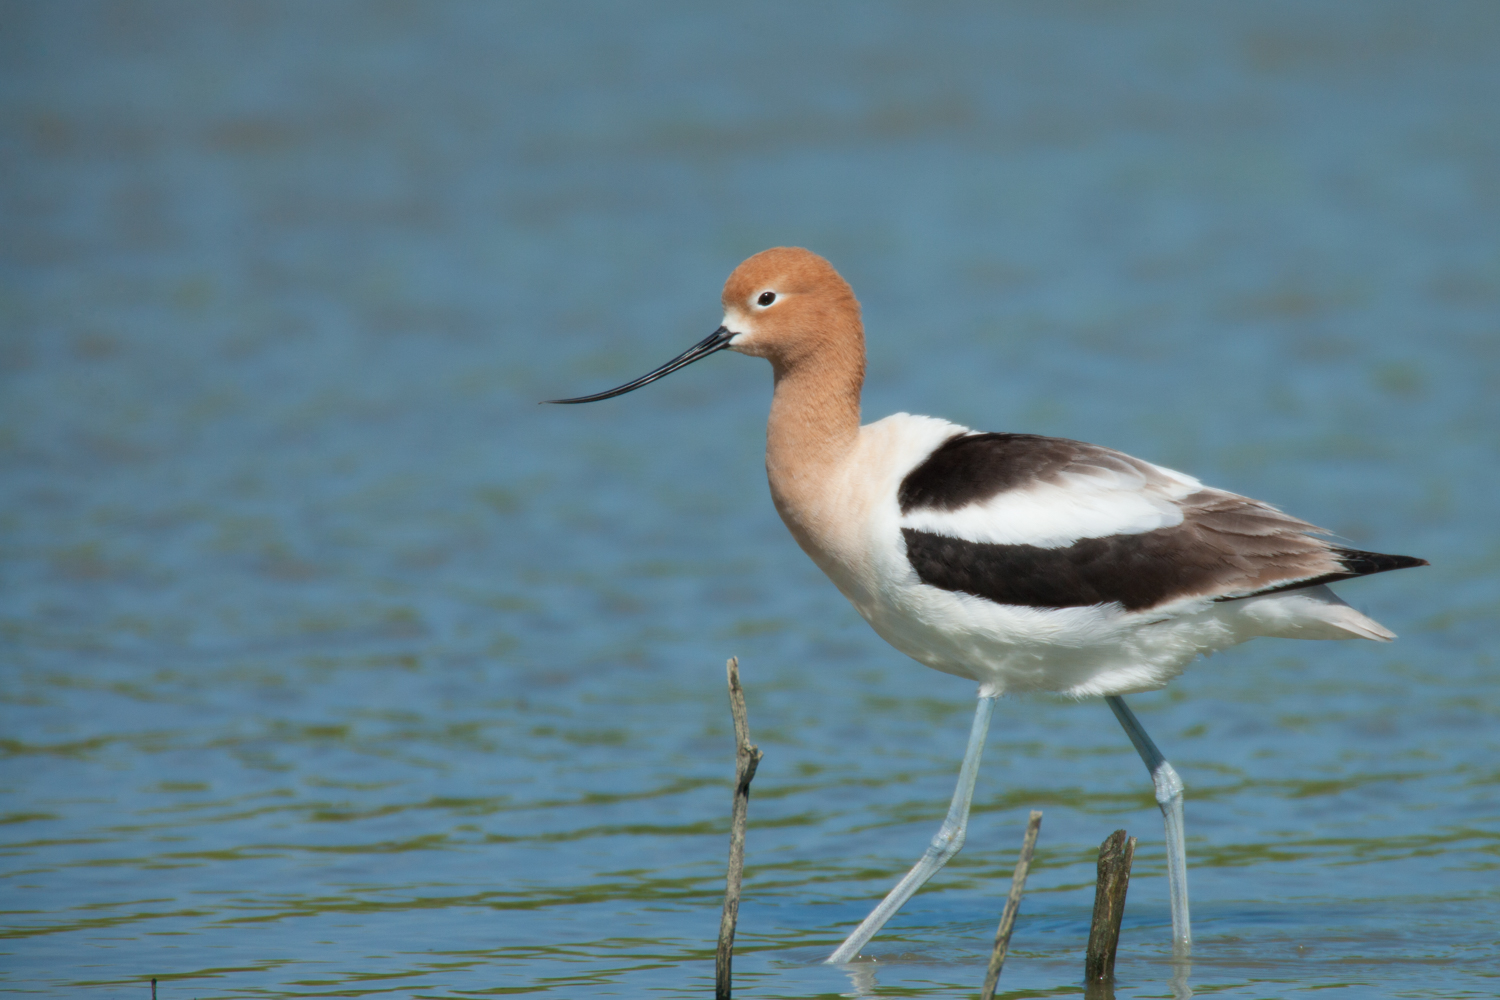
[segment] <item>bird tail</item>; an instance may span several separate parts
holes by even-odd
[[[1251,635],[1311,639],[1345,639],[1360,638],[1386,642],[1394,640],[1396,635],[1377,622],[1348,605],[1324,584],[1249,598],[1236,602]]]
[[[1349,634],[1337,638],[1362,638],[1389,643],[1397,638],[1396,634],[1341,600],[1336,605],[1332,604],[1326,605],[1325,620],[1334,627]]]

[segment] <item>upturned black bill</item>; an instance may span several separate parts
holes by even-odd
[[[701,342],[659,368],[639,378],[611,390],[589,396],[542,401],[547,403],[566,404],[584,403],[603,400],[630,392],[720,350],[727,348],[734,334],[722,326]]]

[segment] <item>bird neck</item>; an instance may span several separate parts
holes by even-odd
[[[812,554],[835,525],[825,523],[837,516],[833,487],[843,466],[852,455],[859,435],[860,398],[865,368],[862,336],[858,334],[791,363],[773,361],[775,388],[767,430],[767,469],[773,500],[782,518],[803,549]]]

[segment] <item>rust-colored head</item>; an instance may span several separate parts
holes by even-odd
[[[768,358],[778,379],[792,371],[840,373],[836,380],[856,401],[864,372],[864,347],[859,305],[849,285],[825,259],[803,248],[773,248],[752,256],[738,266],[727,281],[722,297],[725,313],[723,325],[694,347],[644,376],[611,390],[586,396],[548,401],[554,403],[583,403],[612,398],[634,390],[722,349]]]
[[[850,286],[825,258],[800,247],[777,247],[756,254],[740,264],[728,278],[721,298],[725,311],[723,324],[733,335],[728,348],[744,354],[768,358],[779,373],[811,357],[831,352],[841,356],[856,354],[863,360],[863,336],[859,304]]]

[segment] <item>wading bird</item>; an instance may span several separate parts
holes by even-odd
[[[767,430],[766,463],[773,502],[796,541],[884,640],[926,666],[979,682],[978,704],[950,812],[920,860],[827,960],[836,964],[851,960],[905,901],[962,847],[980,758],[996,698],[1005,692],[1049,692],[1105,699],[1148,768],[1165,821],[1174,950],[1185,955],[1191,943],[1183,830],[1183,784],[1122,699],[1123,694],[1161,688],[1195,659],[1256,637],[1393,640],[1394,634],[1343,602],[1327,586],[1334,581],[1420,565],[1426,560],[1348,549],[1318,537],[1324,531],[1261,502],[1203,485],[1195,478],[1097,445],[1029,434],[983,433],[936,418],[900,413],[860,426],[865,347],[859,305],[850,286],[824,258],[801,248],[774,248],[752,256],[734,270],[722,291],[723,322],[710,336],[660,368],[607,392],[550,403],[585,403],[622,395],[723,349],[768,359],[776,381]]]

